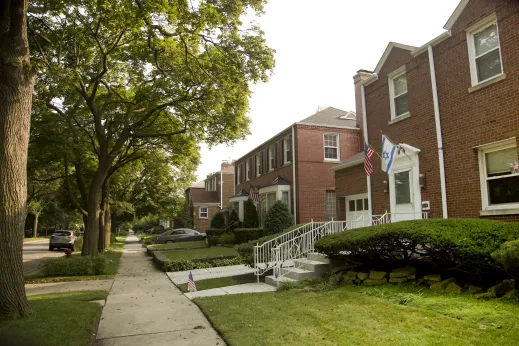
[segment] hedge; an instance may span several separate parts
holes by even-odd
[[[53,259],[42,260],[39,266],[44,276],[75,276],[98,275],[104,274],[108,261],[102,254],[94,257],[88,256],[73,256],[69,258],[65,257],[61,257]]]
[[[409,261],[427,258],[438,268],[445,271],[449,270],[479,275],[502,272],[503,268],[493,259],[492,255],[504,242],[519,238],[519,224],[479,219],[431,219],[406,221],[383,225],[361,228],[324,237],[315,245],[316,250],[329,256],[338,255],[345,255],[358,261],[388,260],[399,261]]]
[[[230,234],[234,235],[234,240],[231,244],[239,244],[244,243],[248,241],[258,239],[264,236],[264,232],[262,228],[237,228],[232,230],[228,229],[215,229],[211,228],[206,230],[206,232],[209,244],[214,245],[221,243],[227,243],[220,240],[226,234]],[[228,239],[232,239],[232,237],[224,237]]]
[[[511,241],[503,243],[499,249],[492,254],[492,256],[495,260],[497,262],[503,266],[505,270],[515,277],[519,278],[519,239],[517,240]]]
[[[290,213],[288,205],[281,201],[276,201],[272,206],[267,213],[265,221],[264,229],[266,230],[265,234],[274,234],[279,233],[286,229],[294,224],[293,217]]]
[[[210,261],[194,261],[182,259],[183,260],[173,260],[164,262],[163,270],[167,272],[185,271],[190,270],[216,267],[237,265],[244,264],[244,259],[240,257],[235,257],[230,259],[217,259]]]

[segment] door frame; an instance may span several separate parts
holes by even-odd
[[[349,201],[351,200],[355,200],[362,199],[364,202],[364,199],[368,199],[368,193],[362,193],[360,194],[359,194],[344,196],[345,200],[345,217],[346,221],[355,221],[353,220],[348,220],[347,216],[349,212]],[[371,223],[371,216],[372,214],[370,209],[369,208],[369,201],[368,204],[368,210],[363,210],[363,212],[367,211],[368,217],[368,218],[366,226],[369,226]]]
[[[422,213],[421,198],[421,189],[419,181],[419,154],[421,150],[406,144],[400,144],[401,148],[405,150],[405,152],[399,152],[395,157],[392,169],[389,175],[389,183],[390,207],[391,213],[397,213],[396,209],[395,180],[394,174],[403,171],[410,170],[411,179],[412,197],[413,207],[414,213]]]

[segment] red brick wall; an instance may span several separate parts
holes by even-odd
[[[234,180],[234,174],[228,174],[224,173],[222,176],[223,184],[223,208],[224,208],[229,205],[229,198],[233,196],[234,194],[234,187],[235,189]],[[220,183],[218,180],[218,195],[220,199]]]
[[[337,220],[346,220],[345,196],[367,193],[367,180],[363,164],[340,170],[335,172],[336,191],[337,201]]]
[[[194,205],[191,209],[192,216],[193,220],[193,225],[195,230],[203,232],[208,228],[210,228],[210,225],[211,221],[215,214],[219,212],[220,210],[221,209],[217,206],[211,205],[213,206],[207,206],[208,210],[208,218],[204,219],[205,218],[199,218],[199,212],[200,206],[199,206]]]
[[[298,183],[297,190],[297,197],[298,203],[297,208],[298,222],[301,223],[312,221],[322,221],[326,220],[326,190],[335,190],[335,185],[334,172],[330,169],[338,163],[324,162],[324,133],[335,133],[339,134],[339,140],[341,160],[359,152],[359,141],[360,131],[355,129],[346,129],[330,128],[310,126],[303,126],[297,125],[297,160],[296,171]]]

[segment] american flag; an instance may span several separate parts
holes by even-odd
[[[252,184],[248,184],[250,185],[249,197],[253,202],[258,203],[260,202],[260,196],[258,191]]]
[[[366,174],[369,176],[374,172],[373,166],[371,161],[371,157],[372,157],[374,153],[373,149],[369,146],[369,144],[365,142],[365,145],[364,166]]]
[[[188,285],[188,290],[191,292],[195,292],[197,291],[195,283],[193,277],[191,270],[189,274]]]

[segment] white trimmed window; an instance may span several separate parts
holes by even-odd
[[[273,170],[275,167],[275,162],[276,158],[275,151],[275,146],[273,145],[271,146],[270,146],[268,150],[269,155],[269,170]]]
[[[324,159],[328,161],[339,161],[340,157],[339,146],[339,135],[337,134],[324,134]]]
[[[288,136],[283,139],[283,160],[284,164],[290,163],[292,159],[292,144],[290,138],[290,136]]]
[[[240,184],[242,182],[241,175],[242,171],[241,173],[241,166],[240,164],[237,168],[237,184]]]
[[[393,119],[409,114],[408,96],[407,79],[406,75],[405,66],[403,67],[395,71],[389,75],[390,102],[391,106],[391,119]]]
[[[519,173],[512,173],[512,165],[518,162],[518,152],[515,139],[481,147],[479,151],[479,160],[483,211],[484,210],[515,209],[519,208]]]
[[[246,162],[246,181],[248,181],[249,180],[251,176],[250,171],[250,162],[248,159]]]
[[[256,175],[257,177],[261,175],[262,173],[262,165],[263,157],[262,152],[261,152],[256,155]]]
[[[467,37],[469,53],[471,76],[472,86],[482,83],[499,76],[503,74],[503,70],[497,21],[495,13],[467,30]]]
[[[200,219],[204,219],[208,218],[208,208],[206,207],[200,207],[199,212],[199,217]]]
[[[336,219],[336,195],[335,191],[326,191],[326,216],[328,221],[331,221],[332,219]]]

